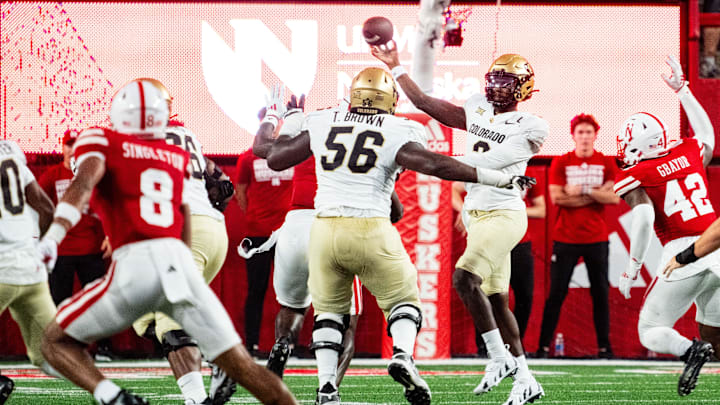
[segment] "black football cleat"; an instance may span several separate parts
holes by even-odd
[[[407,401],[413,405],[427,405],[431,404],[431,393],[427,384],[420,376],[415,366],[411,355],[401,350],[394,348],[394,354],[388,366],[388,373],[393,379],[404,387],[404,394]]]
[[[315,405],[340,405],[340,398],[337,387],[335,387],[332,383],[328,382],[320,389],[316,390],[317,394],[316,396]]]
[[[139,396],[132,394],[126,390],[122,389],[114,399],[107,403],[102,404],[105,405],[149,405],[149,402],[145,399]]]
[[[284,371],[291,352],[290,347],[286,340],[281,338],[273,346],[268,359],[266,367],[280,378],[283,378]]]
[[[678,386],[678,394],[681,396],[687,396],[695,389],[701,368],[710,358],[714,352],[710,343],[694,339],[692,345],[681,358],[685,363],[685,367],[679,379]]]
[[[0,375],[0,405],[4,404],[10,396],[14,388],[14,381],[8,377]]]
[[[215,405],[221,405],[227,403],[236,391],[237,387],[236,383],[229,376],[226,372],[213,363],[210,363],[212,369],[209,393],[209,397],[211,400],[210,404]]]

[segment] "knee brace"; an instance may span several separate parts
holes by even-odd
[[[393,307],[391,310],[387,320],[387,336],[392,337],[390,330],[393,323],[401,319],[408,319],[412,321],[416,324],[417,331],[419,332],[422,326],[422,314],[420,309],[412,304],[406,303],[402,303]]]
[[[183,330],[173,330],[164,334],[162,340],[162,345],[163,355],[167,358],[170,353],[174,351],[178,350],[184,347],[197,347],[198,345],[196,340],[191,337]]]
[[[311,353],[318,349],[330,349],[342,353],[344,349],[342,342],[345,331],[347,327],[347,321],[349,321],[349,316],[344,316],[336,314],[321,314],[316,317],[313,329],[312,338],[312,343],[310,346]]]

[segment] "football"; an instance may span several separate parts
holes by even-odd
[[[370,45],[382,45],[392,40],[394,30],[392,23],[388,18],[378,16],[377,17],[373,17],[366,20],[363,25],[363,35],[366,42]]]

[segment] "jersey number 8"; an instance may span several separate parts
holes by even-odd
[[[173,191],[173,180],[167,172],[157,169],[150,168],[142,172],[140,178],[140,187],[142,194],[140,198],[140,215],[148,224],[164,228],[171,226],[174,221],[174,215],[172,203]]]
[[[372,139],[372,146],[382,146],[384,142],[382,134],[375,131],[367,130],[358,134],[348,160],[347,166],[352,173],[366,173],[373,168],[377,160],[377,154],[373,149],[366,147],[367,140]],[[354,127],[349,126],[345,127],[333,127],[328,135],[325,145],[329,151],[336,151],[331,160],[327,155],[321,156],[321,164],[324,170],[328,171],[332,171],[338,168],[344,163],[347,152],[346,146],[342,143],[335,141],[338,134],[352,134]]]

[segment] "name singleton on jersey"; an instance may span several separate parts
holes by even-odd
[[[123,157],[133,159],[148,159],[161,161],[169,164],[180,171],[185,171],[183,154],[177,153],[162,149],[158,149],[145,145],[137,144],[130,142],[123,142],[122,146],[123,150]]]

